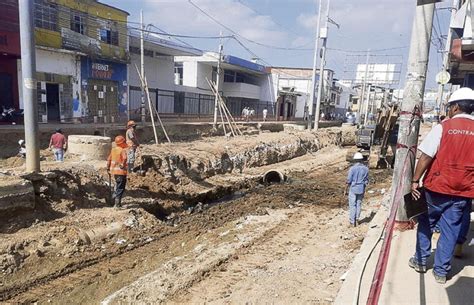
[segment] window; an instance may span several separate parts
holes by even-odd
[[[71,15],[71,22],[70,26],[71,30],[81,34],[86,34],[86,16],[83,14],[76,12],[72,12]]]
[[[228,82],[231,83],[235,82],[235,72],[233,71],[228,70],[224,70],[224,82]]]
[[[101,28],[99,32],[99,39],[103,42],[113,45],[118,45],[118,31],[110,29],[111,28]]]
[[[35,26],[37,27],[54,31],[57,31],[58,23],[57,5],[53,3],[49,3],[48,1],[44,0],[35,0]]]

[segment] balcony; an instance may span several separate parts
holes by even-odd
[[[244,83],[236,83],[224,82],[222,88],[222,90],[224,94],[224,96],[229,97],[237,97],[253,99],[260,99],[260,87],[255,85]]]

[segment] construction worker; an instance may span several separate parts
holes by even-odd
[[[19,151],[17,155],[18,156],[22,158],[26,158],[26,144],[24,140],[22,139],[18,141],[19,147]]]
[[[127,159],[127,153],[128,147],[125,138],[122,136],[117,136],[115,139],[116,146],[112,148],[110,155],[108,156],[107,165],[107,171],[109,175],[113,175],[116,183],[115,188],[114,194],[112,195],[112,199],[114,203],[114,207],[121,207],[121,201],[125,190],[127,179],[127,170],[128,166]]]
[[[67,149],[67,141],[61,129],[57,128],[54,133],[51,137],[50,139],[49,148],[53,150],[55,161],[59,162],[63,162],[64,160],[64,153]]]
[[[139,143],[136,133],[136,129],[137,125],[136,125],[135,121],[131,120],[127,123],[126,139],[126,143],[128,146],[128,171],[131,172],[133,170],[136,157],[136,152],[140,144]]]
[[[419,188],[421,178],[424,173],[423,185],[428,208],[428,212],[419,216],[418,221],[416,249],[415,255],[409,261],[409,266],[418,272],[425,273],[427,268],[426,264],[431,252],[431,245],[432,231],[437,225],[441,231],[436,250],[433,271],[434,278],[439,283],[444,284],[451,267],[451,261],[457,242],[467,231],[465,227],[467,223],[466,217],[469,212],[474,192],[474,118],[471,114],[474,109],[474,92],[469,88],[461,88],[453,93],[448,101],[448,115],[450,119],[438,124],[429,132],[419,148],[422,153],[418,161],[412,181],[412,195],[416,200],[421,196]]]
[[[359,224],[359,220],[361,212],[361,206],[365,191],[365,189],[369,181],[369,168],[362,163],[364,156],[359,152],[354,154],[353,159],[355,163],[349,170],[345,188],[344,195],[348,194],[349,206],[349,226],[355,226]]]

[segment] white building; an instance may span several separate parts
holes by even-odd
[[[223,55],[221,63],[221,76],[220,90],[222,95],[225,99],[230,110],[233,115],[239,116],[244,107],[254,108],[258,117],[262,111],[266,107],[272,107],[273,103],[270,83],[271,79],[266,67],[256,63],[244,59],[229,55]],[[201,56],[181,56],[175,57],[175,67],[178,74],[175,79],[177,84],[176,89],[185,92],[200,94],[210,94],[210,90],[207,80],[216,82],[217,76],[218,53],[211,52],[207,52]],[[209,110],[209,114],[213,114],[213,108]],[[270,114],[273,112],[269,109]]]
[[[144,43],[144,65],[146,78],[150,93],[150,97],[154,105],[160,113],[166,113],[170,114],[181,113],[198,113],[198,109],[188,109],[185,112],[185,106],[181,98],[184,94],[179,86],[175,85],[175,56],[199,56],[203,54],[200,50],[172,41],[160,35],[152,33],[147,33]],[[141,69],[140,50],[140,32],[137,30],[129,30],[130,39],[129,46],[131,61],[128,67],[128,81],[130,86],[129,101],[130,114],[131,118],[139,119],[141,111],[141,88],[140,79],[137,70]],[[210,92],[205,92],[208,97]],[[148,104],[144,104],[147,110]],[[188,107],[192,108],[188,103]]]
[[[392,84],[397,81],[396,77],[398,73],[396,64],[358,64],[356,74],[356,83],[363,83],[365,80],[369,83],[376,85],[388,85]]]

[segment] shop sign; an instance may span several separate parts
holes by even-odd
[[[113,74],[113,68],[108,64],[96,63],[92,63],[92,78],[111,79]]]

